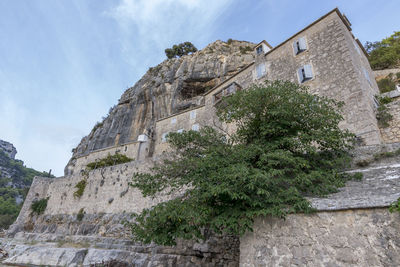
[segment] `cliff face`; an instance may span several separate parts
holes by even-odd
[[[88,136],[84,137],[79,144],[73,151],[73,156],[67,166],[77,157],[87,154],[95,150],[136,141],[138,136],[144,133],[152,137],[154,124],[156,120],[200,104],[201,99],[200,95],[209,90],[217,84],[235,74],[241,69],[253,61],[252,49],[254,44],[242,41],[233,41],[228,43],[217,41],[194,54],[172,59],[166,60],[154,68],[150,68],[147,72],[135,85],[124,92],[116,106],[112,107],[106,118],[95,126]],[[66,176],[68,172],[66,167]]]

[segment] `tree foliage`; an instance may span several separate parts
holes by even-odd
[[[165,53],[168,58],[169,59],[184,56],[182,55],[187,55],[191,53],[193,53],[197,51],[197,48],[190,42],[185,42],[177,45],[173,45],[173,46],[174,47],[165,49]]]
[[[366,42],[365,48],[369,55],[369,61],[371,65],[372,69],[376,70],[390,68],[398,67],[400,63],[400,31],[397,31],[389,37],[382,40],[383,41],[371,42]]]
[[[151,173],[134,173],[132,186],[140,189],[143,195],[154,197],[160,192],[177,195],[174,199],[161,203],[134,216],[136,221],[130,225],[135,240],[147,243],[154,241],[159,244],[172,245],[177,238],[192,239],[205,237],[203,229],[210,229],[215,233],[240,235],[247,231],[251,231],[254,218],[261,215],[270,215],[283,218],[290,213],[313,211],[306,196],[322,196],[334,192],[352,176],[339,171],[348,159],[346,151],[352,147],[353,134],[339,128],[338,123],[344,118],[337,112],[342,104],[326,98],[309,94],[306,88],[290,82],[277,81],[269,82],[262,86],[256,86],[224,98],[217,107],[217,115],[222,122],[237,124],[237,132],[229,137],[214,128],[204,127],[198,132],[191,131],[168,134],[168,140],[173,150],[172,156],[154,167]]]

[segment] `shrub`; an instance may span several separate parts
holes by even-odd
[[[399,212],[400,212],[400,198],[398,198],[398,200],[390,205],[389,210],[391,213],[396,211]]]
[[[227,41],[228,46],[229,45],[232,44],[233,40],[234,39],[229,38]]]
[[[368,58],[372,68],[375,70],[381,69],[392,68],[399,66],[400,62],[400,31],[398,31],[389,37],[377,42],[371,43],[373,42],[368,42],[364,45],[366,50],[369,54],[369,58]]]
[[[387,106],[388,103],[392,102],[392,99],[388,97],[380,97],[378,96],[377,98],[379,105],[377,109],[377,112],[376,117],[378,122],[378,126],[382,128],[385,128],[389,126],[389,122],[391,121],[393,117],[389,112]]]
[[[85,208],[81,208],[78,213],[77,215],[77,219],[78,221],[82,221],[83,218],[85,214],[84,209]]]
[[[85,188],[87,184],[87,183],[86,179],[84,179],[82,180],[75,185],[75,189],[76,188],[78,189],[74,192],[73,196],[79,198],[83,195]]]
[[[384,78],[377,81],[377,84],[381,93],[384,93],[395,90],[396,89],[396,85],[394,81],[390,78]]]
[[[301,212],[308,213],[314,211],[306,197],[313,196],[323,196],[336,191],[349,179],[360,178],[360,174],[350,174],[342,171],[349,159],[347,152],[351,148],[355,136],[348,131],[340,129],[338,125],[343,119],[339,112],[343,104],[327,98],[310,94],[307,88],[290,82],[276,81],[260,85],[255,85],[247,90],[239,91],[232,95],[222,98],[223,105],[217,106],[217,114],[222,123],[234,123],[237,127],[237,131],[228,137],[223,133],[211,127],[203,127],[199,132],[187,131],[180,133],[170,133],[168,141],[171,146],[171,157],[159,163],[148,173],[135,173],[131,185],[141,191],[143,195],[153,197],[160,192],[167,194],[180,193],[180,197],[161,203],[134,215],[135,222],[130,225],[134,239],[145,243],[154,242],[158,244],[173,245],[178,238],[189,239],[205,239],[204,228],[219,234],[241,235],[252,230],[254,219],[258,216],[272,216],[284,219],[287,214]]]
[[[117,153],[113,155],[109,154],[108,153],[107,157],[100,159],[90,163],[86,166],[88,170],[92,170],[105,167],[129,162],[133,160],[132,158],[126,157],[128,156],[121,154]]]
[[[242,54],[246,54],[247,52],[251,52],[252,50],[253,49],[249,46],[244,46],[246,47],[240,46],[239,49],[241,53]]]
[[[174,45],[172,46],[174,47],[165,49],[165,53],[168,59],[180,57],[184,55],[189,55],[187,54],[193,53],[197,51],[197,48],[190,42],[183,42],[185,43],[181,43],[178,45]]]
[[[42,199],[33,201],[31,205],[32,212],[38,214],[38,215],[42,214],[45,210],[47,206],[48,200],[50,198],[44,198]]]

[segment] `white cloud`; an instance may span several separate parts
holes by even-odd
[[[116,20],[122,31],[121,47],[126,54],[128,62],[136,67],[143,69],[143,65],[155,64],[160,60],[160,56],[164,55],[164,49],[176,43],[187,41],[191,41],[196,45],[204,45],[209,39],[214,30],[214,24],[219,17],[229,6],[234,0],[126,0],[122,0],[117,6],[105,13]],[[137,60],[142,56],[139,54],[146,55],[144,60]]]

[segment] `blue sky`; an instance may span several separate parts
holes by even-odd
[[[224,40],[229,38],[258,42],[265,38],[273,47],[337,6],[351,20],[354,35],[363,42],[381,40],[400,28],[398,16],[400,9],[398,0],[373,1],[367,0],[328,1],[300,0],[296,1],[288,0],[132,0],[0,0],[0,138],[13,143],[18,149],[17,157],[24,160],[27,166],[46,171],[52,169],[55,174],[60,176],[71,155],[71,150],[108,111],[111,106],[116,104],[123,91],[134,84],[150,67],[156,65],[165,59],[164,49],[180,42],[191,41],[200,49],[217,39]]]

